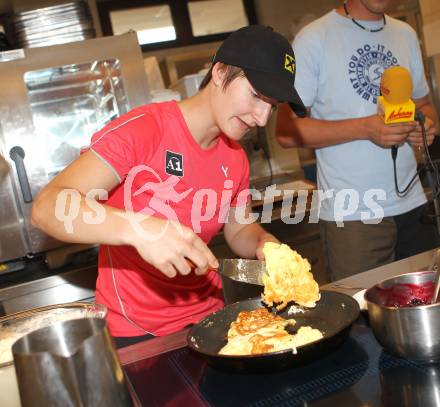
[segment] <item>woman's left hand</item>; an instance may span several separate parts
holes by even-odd
[[[264,260],[263,247],[266,242],[272,242],[280,244],[282,243],[275,237],[272,234],[266,233],[260,237],[257,247],[256,252],[256,258],[259,260]]]

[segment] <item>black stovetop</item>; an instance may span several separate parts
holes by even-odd
[[[211,367],[186,347],[125,366],[126,373],[140,401],[143,406],[191,407],[204,406],[224,407],[247,406],[263,407],[276,406],[290,407],[299,406],[317,407],[324,406],[349,407],[374,406],[440,406],[440,364],[425,364],[392,356],[384,351],[374,337],[362,315],[355,323],[347,340],[337,349],[320,359],[301,367],[294,367],[281,372],[258,374],[243,374],[224,372]]]

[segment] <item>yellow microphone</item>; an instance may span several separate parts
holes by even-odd
[[[380,88],[382,96],[379,96],[378,101],[378,112],[383,118],[386,124],[406,122],[414,121],[416,108],[414,102],[410,99],[413,87],[410,73],[406,68],[399,66],[393,66],[385,70],[381,78]]]

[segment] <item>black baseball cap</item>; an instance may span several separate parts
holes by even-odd
[[[229,35],[219,48],[212,63],[220,62],[241,68],[249,81],[256,90],[263,95],[281,102],[287,102],[298,117],[305,117],[308,113],[302,101],[294,87],[295,74],[296,68],[295,58],[292,48],[287,39],[269,27],[258,25],[251,25],[239,29]]]

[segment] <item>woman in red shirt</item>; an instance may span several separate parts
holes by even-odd
[[[231,34],[220,47],[213,60],[212,66],[196,95],[180,102],[166,102],[139,107],[113,121],[93,136],[89,149],[50,182],[40,193],[33,206],[33,223],[58,239],[78,243],[100,243],[96,300],[108,306],[109,330],[120,347],[152,336],[167,335],[199,320],[223,306],[221,283],[218,273],[208,270],[218,268],[218,262],[206,244],[223,227],[225,239],[235,253],[242,258],[262,258],[262,248],[265,242],[278,240],[252,219],[249,201],[249,165],[246,155],[238,143],[245,133],[256,126],[265,126],[271,113],[279,102],[288,102],[297,115],[304,116],[306,111],[294,88],[295,59],[288,41],[270,28],[256,25],[245,27]],[[65,213],[73,215],[66,220]]]

